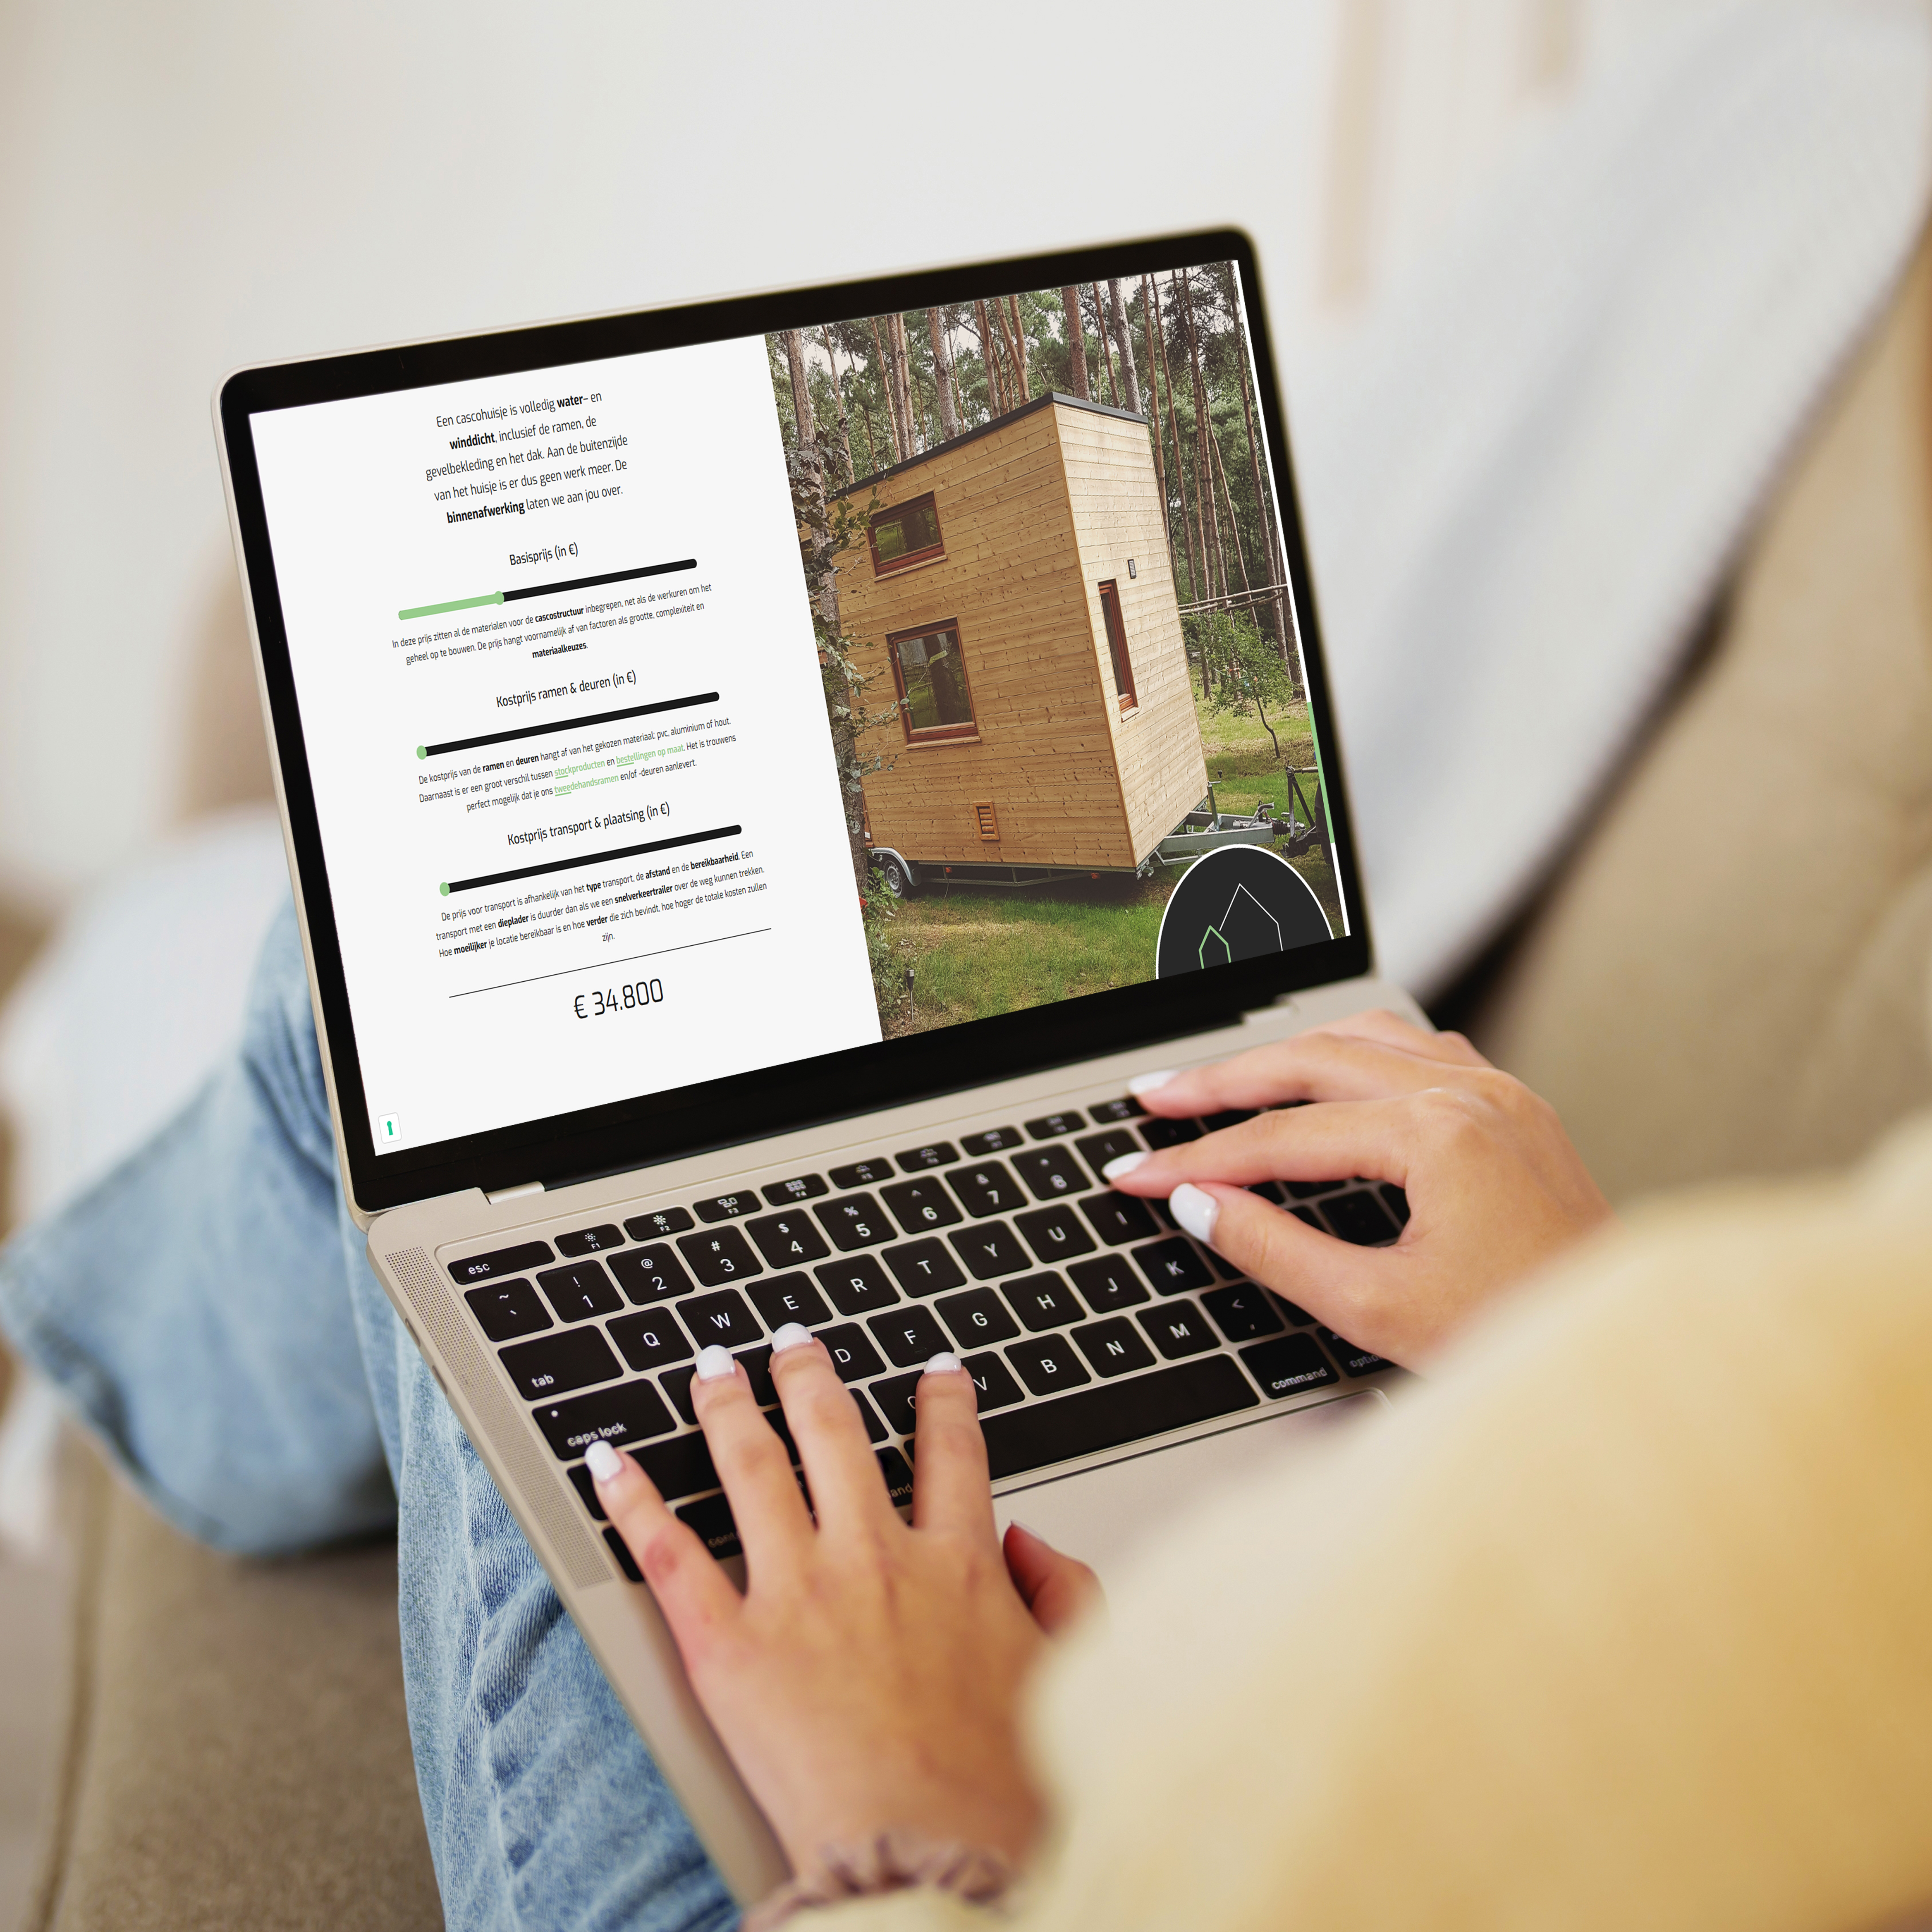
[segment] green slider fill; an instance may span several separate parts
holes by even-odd
[[[399,620],[408,620],[438,615],[485,605],[501,604],[504,600],[501,591],[485,595],[424,606],[402,609],[398,614]]]

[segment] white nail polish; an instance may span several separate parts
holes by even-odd
[[[924,1372],[927,1374],[950,1374],[960,1372],[962,1366],[959,1357],[950,1352],[941,1352],[932,1356],[925,1365]]]
[[[1127,1083],[1130,1093],[1136,1096],[1153,1092],[1171,1082],[1177,1076],[1174,1070],[1162,1070],[1135,1076]]]
[[[608,1484],[618,1475],[622,1468],[622,1460],[618,1452],[606,1441],[598,1440],[592,1443],[586,1452],[586,1463],[594,1482],[600,1485]]]
[[[1106,1163],[1102,1169],[1103,1178],[1110,1181],[1114,1180],[1132,1172],[1151,1157],[1148,1152],[1137,1150],[1119,1156]]]
[[[1214,1197],[1191,1184],[1183,1184],[1174,1190],[1168,1199],[1169,1209],[1180,1227],[1196,1240],[1211,1246],[1220,1207]]]
[[[1016,1517],[1010,1519],[1009,1527],[1018,1528],[1037,1541],[1043,1542],[1046,1540],[1038,1531],[1028,1524]]]
[[[813,1340],[810,1332],[803,1324],[788,1322],[775,1330],[772,1339],[772,1348],[775,1354],[808,1345]]]
[[[736,1368],[734,1358],[729,1350],[719,1345],[709,1345],[700,1350],[697,1358],[695,1372],[698,1380],[706,1382],[729,1378],[734,1374]]]

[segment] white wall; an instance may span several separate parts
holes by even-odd
[[[1610,58],[1665,0],[1297,0],[1194,9],[1198,46],[1179,59],[1168,10],[988,2],[966,10],[628,4],[592,0],[548,11],[488,0],[440,8],[345,0],[326,9],[186,0],[163,8],[121,0],[13,0],[0,22],[0,893],[52,905],[158,834],[173,809],[187,671],[197,632],[230,564],[208,412],[212,384],[235,363],[440,332],[1229,220],[1256,234],[1292,379],[1298,344],[1349,316],[1419,256],[1502,148],[1592,60]]]

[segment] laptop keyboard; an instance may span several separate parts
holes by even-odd
[[[770,1374],[770,1332],[790,1322],[813,1330],[854,1396],[896,1502],[909,1505],[914,1394],[926,1360],[944,1349],[958,1353],[974,1382],[995,1481],[1388,1371],[1393,1365],[1320,1326],[1294,1304],[1249,1282],[1177,1228],[1165,1206],[1108,1190],[1100,1170],[1120,1154],[1177,1144],[1252,1116],[1237,1112],[1196,1121],[1152,1118],[1129,1098],[999,1125],[760,1185],[550,1234],[451,1262],[449,1273],[592,1518],[604,1522],[582,1456],[599,1438],[634,1454],[665,1498],[720,1557],[738,1553],[738,1540],[690,1402],[697,1350],[717,1342],[736,1354],[771,1424],[798,1462]],[[1408,1216],[1401,1189],[1358,1180],[1257,1186],[1310,1226],[1360,1246],[1393,1242]],[[638,1575],[614,1530],[604,1536],[628,1577]]]

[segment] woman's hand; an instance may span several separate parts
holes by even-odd
[[[796,1869],[824,1845],[862,1841],[894,1826],[1022,1857],[1036,1831],[1040,1803],[1023,1764],[1018,1717],[1022,1689],[1051,1630],[1098,1595],[1092,1573],[1015,1526],[1003,1549],[995,1528],[975,1388],[954,1356],[935,1356],[918,1386],[913,1524],[895,1510],[858,1411],[823,1347],[802,1328],[789,1325],[776,1335],[771,1370],[811,1492],[808,1510],[782,1440],[758,1407],[746,1373],[722,1348],[700,1353],[692,1397],[744,1547],[748,1584],[742,1596],[694,1532],[671,1514],[634,1460],[600,1444],[588,1460],[600,1498],[658,1599],[702,1703]]]
[[[1168,1197],[1177,1221],[1259,1282],[1295,1302],[1354,1342],[1409,1366],[1424,1362],[1500,1292],[1610,1218],[1610,1211],[1549,1105],[1490,1064],[1459,1034],[1425,1032],[1384,1012],[1370,1012],[1252,1051],[1215,1066],[1134,1082],[1136,1094],[1150,1114],[1185,1118],[1243,1108],[1276,1109],[1186,1144],[1111,1162],[1106,1178],[1126,1194]],[[1382,1250],[1352,1246],[1310,1226],[1246,1190],[1262,1180],[1333,1180],[1356,1177],[1392,1183],[1406,1190],[1412,1214],[1398,1243]]]

